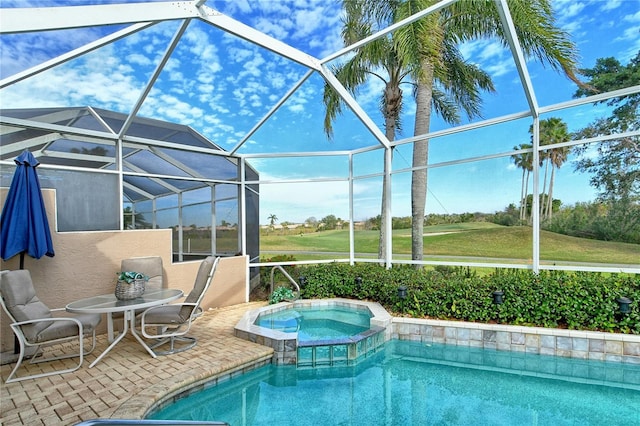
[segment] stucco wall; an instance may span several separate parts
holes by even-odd
[[[141,256],[162,256],[166,287],[182,289],[187,294],[192,287],[200,261],[172,263],[171,229],[56,233],[55,190],[43,189],[43,193],[55,252],[54,258],[44,257],[38,260],[25,256],[24,267],[30,271],[38,297],[51,308],[63,307],[72,301],[91,296],[113,292],[116,284],[116,273],[120,268],[120,259]],[[227,306],[248,301],[248,256],[222,258],[212,284],[203,302],[203,309]],[[12,351],[14,339],[7,315],[3,311],[0,317],[0,352]],[[5,261],[0,261],[0,269],[19,269],[19,255]],[[0,204],[3,205],[8,188],[0,188]],[[97,332],[106,334],[106,321],[103,321]]]

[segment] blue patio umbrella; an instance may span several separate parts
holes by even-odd
[[[35,259],[39,259],[44,255],[54,257],[54,251],[47,217],[41,190],[37,174],[36,167],[40,164],[30,151],[26,150],[15,159],[17,165],[7,197],[0,218],[0,256],[4,261],[20,254],[20,269],[24,269],[24,253]]]

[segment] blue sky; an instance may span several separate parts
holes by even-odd
[[[232,149],[238,142],[307,71],[303,67],[195,20],[190,26],[139,114],[189,125],[225,149]],[[172,22],[160,24],[0,91],[0,105],[5,108],[89,105],[124,112],[132,107],[178,25]],[[314,74],[238,152],[245,154],[256,153],[339,151],[375,146],[377,142],[347,110],[336,122],[334,140],[328,141],[323,132],[322,79]],[[279,0],[263,1],[208,1],[206,5],[320,59],[340,49],[340,1],[314,1]],[[559,25],[569,33],[579,49],[581,67],[591,68],[598,57],[615,56],[624,64],[640,50],[640,0],[586,1],[553,1]],[[508,158],[435,168],[430,171],[427,212],[450,213],[473,211],[494,212],[518,201],[521,173]],[[274,213],[281,221],[300,222],[311,216],[319,218],[329,214],[348,219],[347,185],[344,181],[319,184],[264,184],[261,188],[261,223],[268,223],[267,216]],[[466,58],[491,73],[498,92],[484,96],[483,118],[492,118],[528,109],[510,53],[493,40],[479,40],[460,47]],[[115,29],[89,28],[34,35],[3,35],[0,39],[1,79],[102,36]],[[435,164],[504,152],[528,140],[529,120],[519,120],[505,125],[431,140],[430,163]],[[346,157],[252,159],[262,179],[344,178],[348,173]],[[538,103],[543,106],[570,100],[576,88],[566,77],[531,61],[529,70]],[[589,200],[595,196],[586,176],[574,172],[571,158],[557,173],[554,195],[566,204]],[[354,185],[355,202],[354,219],[359,221],[380,213],[380,177],[357,180]],[[604,107],[585,106],[547,116],[560,116],[568,123],[570,131],[577,130],[607,111]],[[376,124],[383,125],[377,106],[382,83],[371,79],[355,97]],[[393,216],[409,216],[409,173],[394,174]],[[380,171],[381,151],[355,156],[355,175],[366,175]],[[1,7],[13,7],[119,3],[115,1],[0,1]],[[412,136],[414,111],[410,88],[406,86],[402,138]],[[394,152],[394,170],[407,169],[411,163],[411,145],[403,145]],[[437,118],[432,121],[432,131],[449,127]]]

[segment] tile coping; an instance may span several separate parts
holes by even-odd
[[[397,324],[426,325],[456,328],[486,330],[528,334],[547,335],[561,337],[584,338],[627,342],[640,343],[640,335],[592,331],[561,329],[496,324],[476,323],[472,322],[439,320],[408,318],[403,317],[393,317],[393,324]]]

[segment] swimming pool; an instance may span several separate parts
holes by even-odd
[[[266,366],[181,399],[147,417],[153,419],[209,420],[225,421],[232,425],[416,425],[439,424],[455,425],[480,424],[593,425],[640,424],[640,365],[582,360],[475,348],[392,340],[380,351],[356,365],[310,369],[299,369],[294,366]]]

